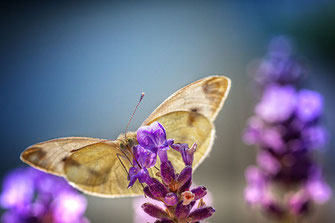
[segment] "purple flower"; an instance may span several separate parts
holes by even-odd
[[[267,87],[265,91],[262,99],[260,103],[256,105],[255,112],[266,121],[272,123],[285,121],[291,117],[296,108],[296,103],[297,99],[295,89],[291,86],[284,86],[272,85]]]
[[[316,119],[322,114],[323,106],[323,98],[320,93],[314,91],[303,89],[298,94],[297,110],[296,112],[299,119],[305,122],[307,122],[312,121]]]
[[[137,134],[137,140],[139,144],[145,148],[150,150],[155,153],[162,151],[165,151],[169,149],[169,146],[173,144],[173,140],[169,139],[167,141],[166,137],[166,133],[165,130],[162,125],[158,122],[154,122],[149,126],[143,126],[138,129]]]
[[[141,183],[147,182],[150,178],[149,173],[147,169],[155,165],[156,161],[157,154],[151,151],[146,149],[139,145],[138,145],[133,148],[134,157],[136,158],[133,161],[134,166],[129,169],[129,183],[128,188],[133,186],[137,179]]]
[[[41,172],[32,168],[20,168],[11,172],[5,177],[3,185],[3,190],[0,196],[1,206],[8,210],[2,217],[2,222],[6,223],[29,222],[33,221],[56,223],[88,223],[89,221],[83,216],[86,209],[86,200],[84,196],[78,193],[66,183],[64,179]]]
[[[175,144],[171,145],[172,148],[181,153],[183,161],[184,161],[185,165],[190,165],[191,167],[193,162],[194,156],[194,152],[196,151],[197,145],[195,142],[189,149],[187,144]]]
[[[4,180],[3,186],[3,190],[0,196],[0,201],[3,208],[9,209],[13,208],[24,212],[26,208],[30,205],[34,195],[34,179],[31,173],[26,169],[16,169],[7,175]]]

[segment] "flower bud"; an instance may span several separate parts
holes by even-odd
[[[202,186],[198,186],[200,187],[197,187],[191,190],[191,191],[195,196],[194,200],[197,200],[203,197],[207,194],[206,187]]]
[[[186,219],[195,203],[195,201],[193,201],[189,204],[187,205],[183,205],[183,201],[180,201],[177,205],[175,211],[175,215],[179,220]]]
[[[171,162],[169,161],[168,161],[164,163],[161,163],[161,177],[163,181],[166,185],[169,185],[175,178],[176,177],[174,168]]]
[[[169,217],[168,213],[163,210],[163,209],[156,205],[154,205],[150,203],[146,202],[148,203],[145,203],[141,206],[144,211],[145,212],[149,215],[155,218],[167,218]]]
[[[152,199],[157,200],[158,200],[151,192],[149,188],[149,186],[145,186],[143,190],[144,194]]]
[[[168,206],[173,206],[177,204],[178,200],[178,198],[176,194],[171,192],[167,194],[166,195],[164,199],[165,204]]]
[[[188,191],[189,190],[191,185],[192,185],[192,179],[190,178],[185,184],[180,187],[179,188],[177,193],[180,194],[184,192],[184,191]]]
[[[186,166],[180,173],[177,179],[177,180],[179,184],[179,186],[182,186],[183,185],[191,178],[192,174],[192,167],[190,166]]]
[[[164,198],[165,196],[168,192],[167,188],[158,180],[154,178],[153,177],[151,184],[149,185],[149,189],[152,195],[156,197],[157,198]]]
[[[205,219],[211,216],[215,211],[215,209],[211,207],[202,207],[204,208],[199,208],[190,213],[188,222],[189,221],[192,222],[200,221]]]

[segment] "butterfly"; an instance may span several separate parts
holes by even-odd
[[[142,195],[143,191],[140,183],[136,182],[131,188],[127,188],[128,182],[126,169],[128,171],[132,164],[132,147],[137,143],[136,136],[136,132],[127,132],[125,138],[125,134],[120,134],[116,140],[111,140],[83,137],[69,137],[53,139],[35,144],[24,150],[20,157],[22,161],[33,167],[48,173],[63,177],[74,187],[82,191],[87,194],[104,197],[128,197]],[[163,125],[166,131],[167,137],[173,139],[175,143],[187,143],[191,145],[196,142],[198,146],[194,156],[193,169],[195,170],[203,161],[208,156],[213,144],[215,136],[215,128],[213,123],[218,113],[221,109],[229,92],[231,82],[229,78],[222,76],[210,76],[194,82],[178,90],[157,107],[142,124],[142,126],[150,124],[157,121]],[[185,166],[178,152],[171,149],[167,151],[169,158],[178,172]],[[150,175],[154,175],[158,171],[154,168],[149,168]],[[159,165],[159,160],[156,165]]]

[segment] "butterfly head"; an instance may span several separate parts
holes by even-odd
[[[117,139],[120,143],[120,148],[123,149],[129,150],[130,149],[134,146],[138,144],[136,136],[136,132],[127,132],[127,134],[125,138],[125,134],[120,134]]]

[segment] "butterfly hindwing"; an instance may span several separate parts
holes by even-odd
[[[126,168],[128,171],[132,164],[129,161],[121,151],[118,143],[111,141],[107,141],[86,146],[76,151],[65,161],[64,168],[65,177],[73,186],[89,194],[106,197],[113,197],[134,196],[143,194],[139,183],[134,184],[132,188],[127,188],[128,184]],[[131,155],[125,154],[129,157]]]
[[[174,140],[175,143],[186,143],[190,146],[194,143],[198,144],[197,150],[194,156],[193,167],[195,170],[197,167],[207,155],[210,150],[211,144],[213,142],[214,134],[215,134],[214,127],[210,121],[205,117],[199,113],[183,111],[175,111],[177,112],[172,112],[157,118],[152,121],[158,121],[163,125],[166,130],[167,138],[175,139]],[[185,165],[181,159],[180,153],[170,148],[169,153],[169,158],[173,160],[173,164],[177,172],[180,172]]]

